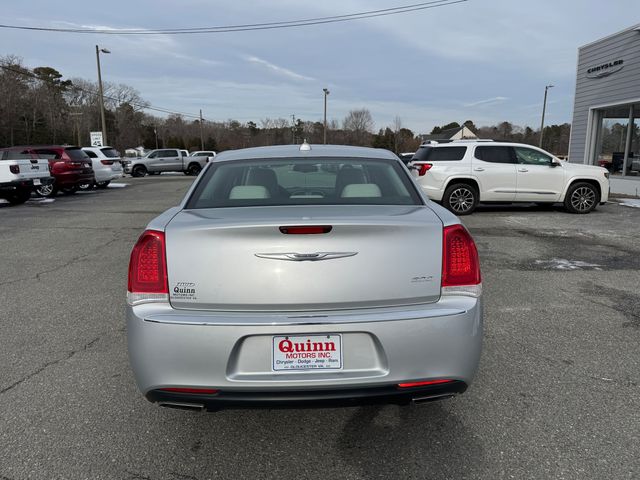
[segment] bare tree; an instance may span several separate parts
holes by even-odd
[[[365,145],[374,126],[373,118],[369,110],[365,108],[357,110],[351,110],[343,120],[343,129],[350,133],[350,142],[358,145]]]

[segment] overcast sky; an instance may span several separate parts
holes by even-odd
[[[196,114],[201,107],[206,119],[250,121],[295,115],[306,120],[322,120],[323,86],[330,89],[328,118],[341,120],[350,109],[369,108],[378,128],[391,124],[395,116],[417,133],[429,132],[434,125],[470,119],[480,126],[507,120],[520,125],[539,126],[544,86],[552,82],[547,113],[547,123],[571,122],[577,47],[640,22],[639,0],[471,0],[454,5],[387,17],[288,29],[201,35],[161,36],[132,36],[84,35],[21,31],[0,29],[0,54],[20,55],[27,67],[53,66],[66,77],[96,78],[94,44],[109,48],[113,54],[102,56],[103,80],[133,85],[151,105]],[[113,0],[106,2],[71,0],[29,0],[3,2],[1,23],[40,26],[96,26],[116,28],[169,28],[211,26],[282,21],[351,13],[416,3],[408,0],[342,0],[338,1],[262,0],[215,1],[205,0]]]

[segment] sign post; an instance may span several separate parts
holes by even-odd
[[[90,140],[91,146],[96,147],[102,147],[103,145],[103,135],[101,131],[93,131],[91,132],[90,133]]]

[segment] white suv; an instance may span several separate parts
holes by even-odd
[[[562,201],[567,211],[574,213],[590,213],[597,205],[607,201],[609,193],[609,174],[606,168],[565,162],[539,148],[524,144],[479,140],[469,141],[462,140],[438,144],[423,144],[415,154],[410,165],[417,171],[417,181],[429,198],[438,202],[457,215],[471,214],[480,202],[532,202],[547,205]]]
[[[95,177],[95,185],[99,188],[106,188],[110,182],[123,176],[123,171],[119,152],[113,148],[108,146],[101,147],[83,147],[82,149],[91,159]],[[93,187],[93,185],[85,184],[78,188],[85,190]]]

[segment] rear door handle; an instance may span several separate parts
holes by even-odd
[[[528,172],[528,169],[524,168],[521,168],[517,170],[520,172]]]
[[[475,169],[474,167],[474,171],[484,171],[484,168],[480,167],[476,167]]]

